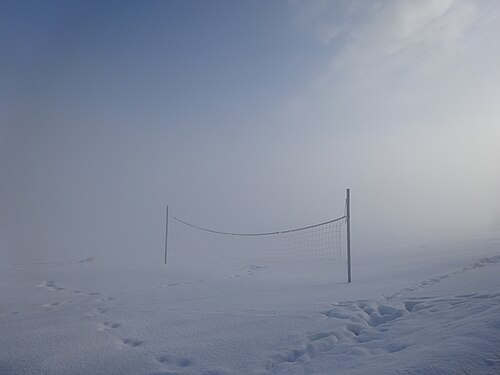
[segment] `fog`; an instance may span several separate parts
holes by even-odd
[[[4,2],[0,7],[0,245],[3,261],[68,261],[88,258],[162,260],[166,205],[177,216],[204,227],[241,232],[280,230],[312,224],[344,215],[345,188],[351,188],[353,251],[370,250],[382,245],[420,244],[464,238],[500,229],[500,91],[500,45],[495,39],[500,30],[500,4],[494,1],[383,1],[371,6],[364,2],[283,1],[279,2],[84,2]]]

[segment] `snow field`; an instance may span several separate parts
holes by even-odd
[[[268,263],[249,259],[239,260],[174,258],[166,267],[159,264],[114,264],[92,259],[83,263],[3,265],[0,276],[0,325],[0,374],[182,374],[205,375],[240,374],[457,374],[498,374],[500,370],[500,248],[497,238],[423,247],[368,250],[355,256],[354,281],[350,286],[345,283],[345,265],[341,263],[312,261]]]

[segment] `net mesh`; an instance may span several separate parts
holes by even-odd
[[[192,256],[235,258],[242,259],[247,258],[271,260],[292,259],[309,259],[344,260],[343,247],[344,239],[342,235],[344,225],[346,221],[345,216],[325,222],[309,226],[282,231],[258,233],[235,233],[219,231],[200,227],[175,216],[171,216],[171,228],[172,239],[175,244],[173,251],[176,254],[181,254]]]

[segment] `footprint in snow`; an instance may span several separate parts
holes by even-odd
[[[60,305],[60,302],[55,302],[53,303],[47,303],[42,305],[42,307],[47,308],[55,307],[56,306]]]
[[[483,304],[482,300],[489,299],[493,305],[500,302],[500,293],[473,293],[447,297],[423,297],[409,298],[399,302],[385,303],[373,300],[336,303],[334,309],[321,313],[326,317],[338,320],[338,330],[321,332],[310,335],[305,339],[302,347],[274,355],[265,364],[265,369],[268,371],[285,362],[291,363],[308,361],[322,353],[331,351],[339,344],[343,343],[348,345],[350,351],[365,350],[357,345],[373,341],[381,342],[381,338],[386,332],[390,331],[393,323],[410,315],[431,314],[457,308],[464,304],[477,305]],[[388,353],[395,353],[407,349],[408,345],[392,341],[374,349]]]
[[[137,339],[127,338],[122,340],[122,343],[130,347],[137,347],[141,345],[142,345],[143,342]]]
[[[120,327],[120,324],[119,323],[115,323],[107,321],[103,323],[104,327],[108,328],[115,329]]]
[[[160,363],[182,368],[192,366],[193,362],[190,358],[184,357],[177,357],[169,355],[165,355],[158,358],[157,359]]]

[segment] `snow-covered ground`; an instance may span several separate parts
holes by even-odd
[[[467,241],[376,249],[355,249],[353,260],[353,283],[346,284],[345,264],[331,261],[286,260],[266,262],[261,259],[226,259],[218,257],[173,256],[167,265],[147,263],[114,263],[83,256],[80,263],[6,264],[0,265],[0,374],[194,374],[198,375],[257,374],[500,374],[500,236],[491,236]]]

